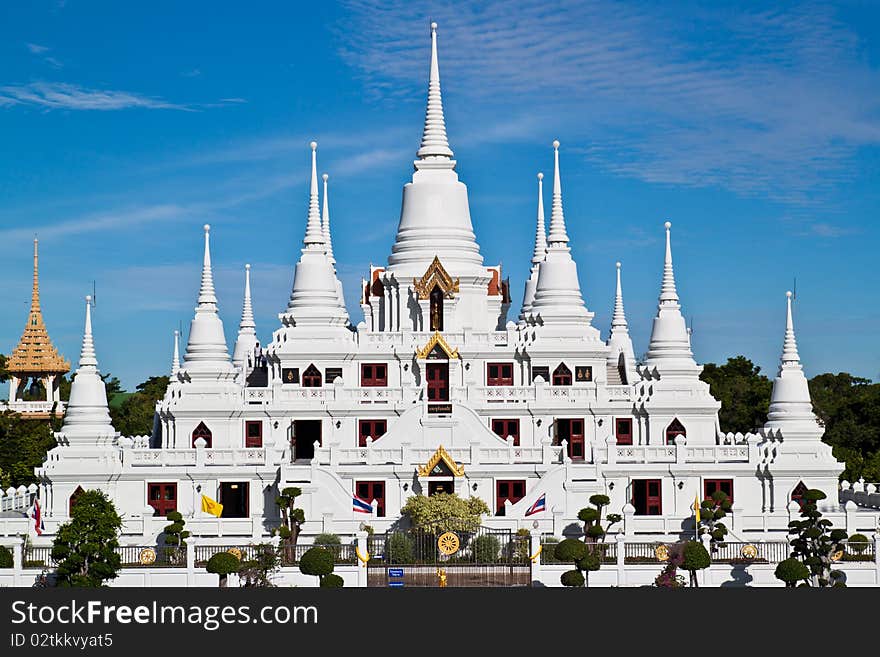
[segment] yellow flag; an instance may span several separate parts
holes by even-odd
[[[215,516],[216,517],[220,517],[224,506],[206,495],[202,495],[202,511]]]
[[[698,495],[695,495],[695,501],[694,505],[695,515],[695,520],[698,527],[701,521],[700,504]]]

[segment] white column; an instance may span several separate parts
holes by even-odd
[[[384,314],[384,331],[391,331],[391,293],[390,284],[387,277],[383,277]]]
[[[625,553],[625,534],[619,533],[615,535],[616,548],[617,552],[616,557],[616,563],[618,574],[618,587],[626,587]]]

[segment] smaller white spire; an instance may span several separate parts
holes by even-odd
[[[625,315],[623,300],[621,280],[621,264],[619,261],[615,263],[616,271],[616,290],[614,307],[611,326],[613,331],[616,328],[628,329],[627,321]]]
[[[451,166],[453,153],[449,145],[446,130],[441,91],[437,50],[437,22],[431,22],[431,58],[427,104],[425,120],[421,145],[416,156],[421,160],[428,158],[438,158],[448,160]]]
[[[551,217],[548,239],[548,249],[563,250],[568,250],[568,245],[569,240],[566,229],[563,208],[560,171],[559,162],[559,149],[560,143],[557,139],[553,141],[554,154],[554,174]]]
[[[786,291],[787,303],[786,327],[781,361],[781,366],[800,364],[800,360],[794,330],[792,312],[792,302],[793,296],[791,291]]]
[[[204,244],[203,267],[198,302],[199,306],[208,305],[212,305],[216,307],[217,301],[213,281],[212,268],[210,250],[210,225],[206,223],[203,227],[204,231]]]
[[[234,347],[232,361],[235,366],[241,369],[247,375],[247,368],[249,360],[249,355],[253,354],[257,341],[251,297],[250,275],[251,265],[245,264],[245,282],[242,312],[237,339]]]
[[[329,175],[325,173],[322,175],[323,185],[322,227],[326,246],[326,254],[331,263],[335,266],[336,262],[333,251],[330,227],[328,189],[328,183]]]
[[[666,221],[664,225],[666,232],[666,245],[661,292],[659,299],[661,303],[678,303],[679,299],[676,289],[674,276],[671,243],[671,222]]]
[[[179,343],[179,337],[180,333],[176,328],[174,331],[174,337],[173,354],[171,372],[172,379],[177,377],[177,375],[180,370]]]
[[[609,367],[621,368],[621,353],[623,357],[623,371],[621,375],[622,382],[631,384],[637,379],[637,375],[634,351],[632,340],[628,332],[628,325],[625,314],[624,309],[621,279],[621,263],[616,261],[616,292],[609,339],[607,344],[610,348],[607,363]]]
[[[86,310],[84,334],[81,350],[79,368],[90,367],[97,368],[97,361],[92,332],[91,311],[91,295],[85,296],[86,304]]]
[[[309,204],[306,230],[304,240],[304,244],[307,248],[312,247],[325,249],[325,237],[322,227],[319,209],[316,156],[317,142],[313,141],[309,143],[311,150],[311,171]]]
[[[543,197],[543,182],[544,174],[540,172],[537,174],[538,184],[538,191],[537,214],[535,241],[532,262],[533,266],[539,263],[545,258],[547,250],[547,243]]]

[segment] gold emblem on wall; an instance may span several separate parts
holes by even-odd
[[[444,555],[448,556],[457,552],[460,547],[460,539],[454,532],[445,532],[438,537],[437,543],[439,551]]]
[[[143,565],[151,565],[155,563],[157,556],[156,551],[153,547],[149,547],[141,550],[138,557],[139,563]]]
[[[421,279],[413,278],[413,287],[417,294],[419,299],[425,300],[430,298],[430,294],[435,286],[440,288],[446,298],[453,298],[453,294],[459,292],[460,282],[459,277],[453,280],[440,262],[436,255]]]
[[[833,553],[830,558],[832,562],[837,562],[839,561],[843,558],[844,554],[844,550],[841,549]]]
[[[234,556],[240,561],[242,558],[242,553],[240,549],[236,547],[232,547],[227,550],[228,553],[233,555]]]
[[[667,561],[669,558],[669,550],[668,545],[663,544],[656,546],[654,553],[657,560],[663,562]]]
[[[751,560],[756,558],[758,555],[758,551],[756,546],[751,544],[747,544],[742,547],[741,551],[741,555],[743,558]]]

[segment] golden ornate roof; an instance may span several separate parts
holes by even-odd
[[[14,374],[62,374],[70,371],[70,363],[61,356],[53,345],[46,329],[40,308],[38,274],[38,244],[35,238],[34,243],[34,264],[32,298],[31,306],[26,326],[17,346],[9,358],[7,364],[8,371]]]
[[[413,279],[413,286],[417,294],[420,299],[428,299],[435,285],[440,288],[446,298],[452,298],[454,293],[459,292],[460,278],[452,279],[439,260],[436,254],[432,262],[421,279]]]
[[[423,348],[417,351],[416,354],[417,359],[426,359],[430,353],[436,346],[440,347],[449,359],[459,359],[459,354],[457,349],[453,350],[443,337],[439,331],[436,331]]]
[[[459,477],[464,476],[464,466],[456,463],[441,444],[424,466],[420,466],[417,470],[418,476],[423,477],[429,476],[436,465],[442,461],[454,475]]]

